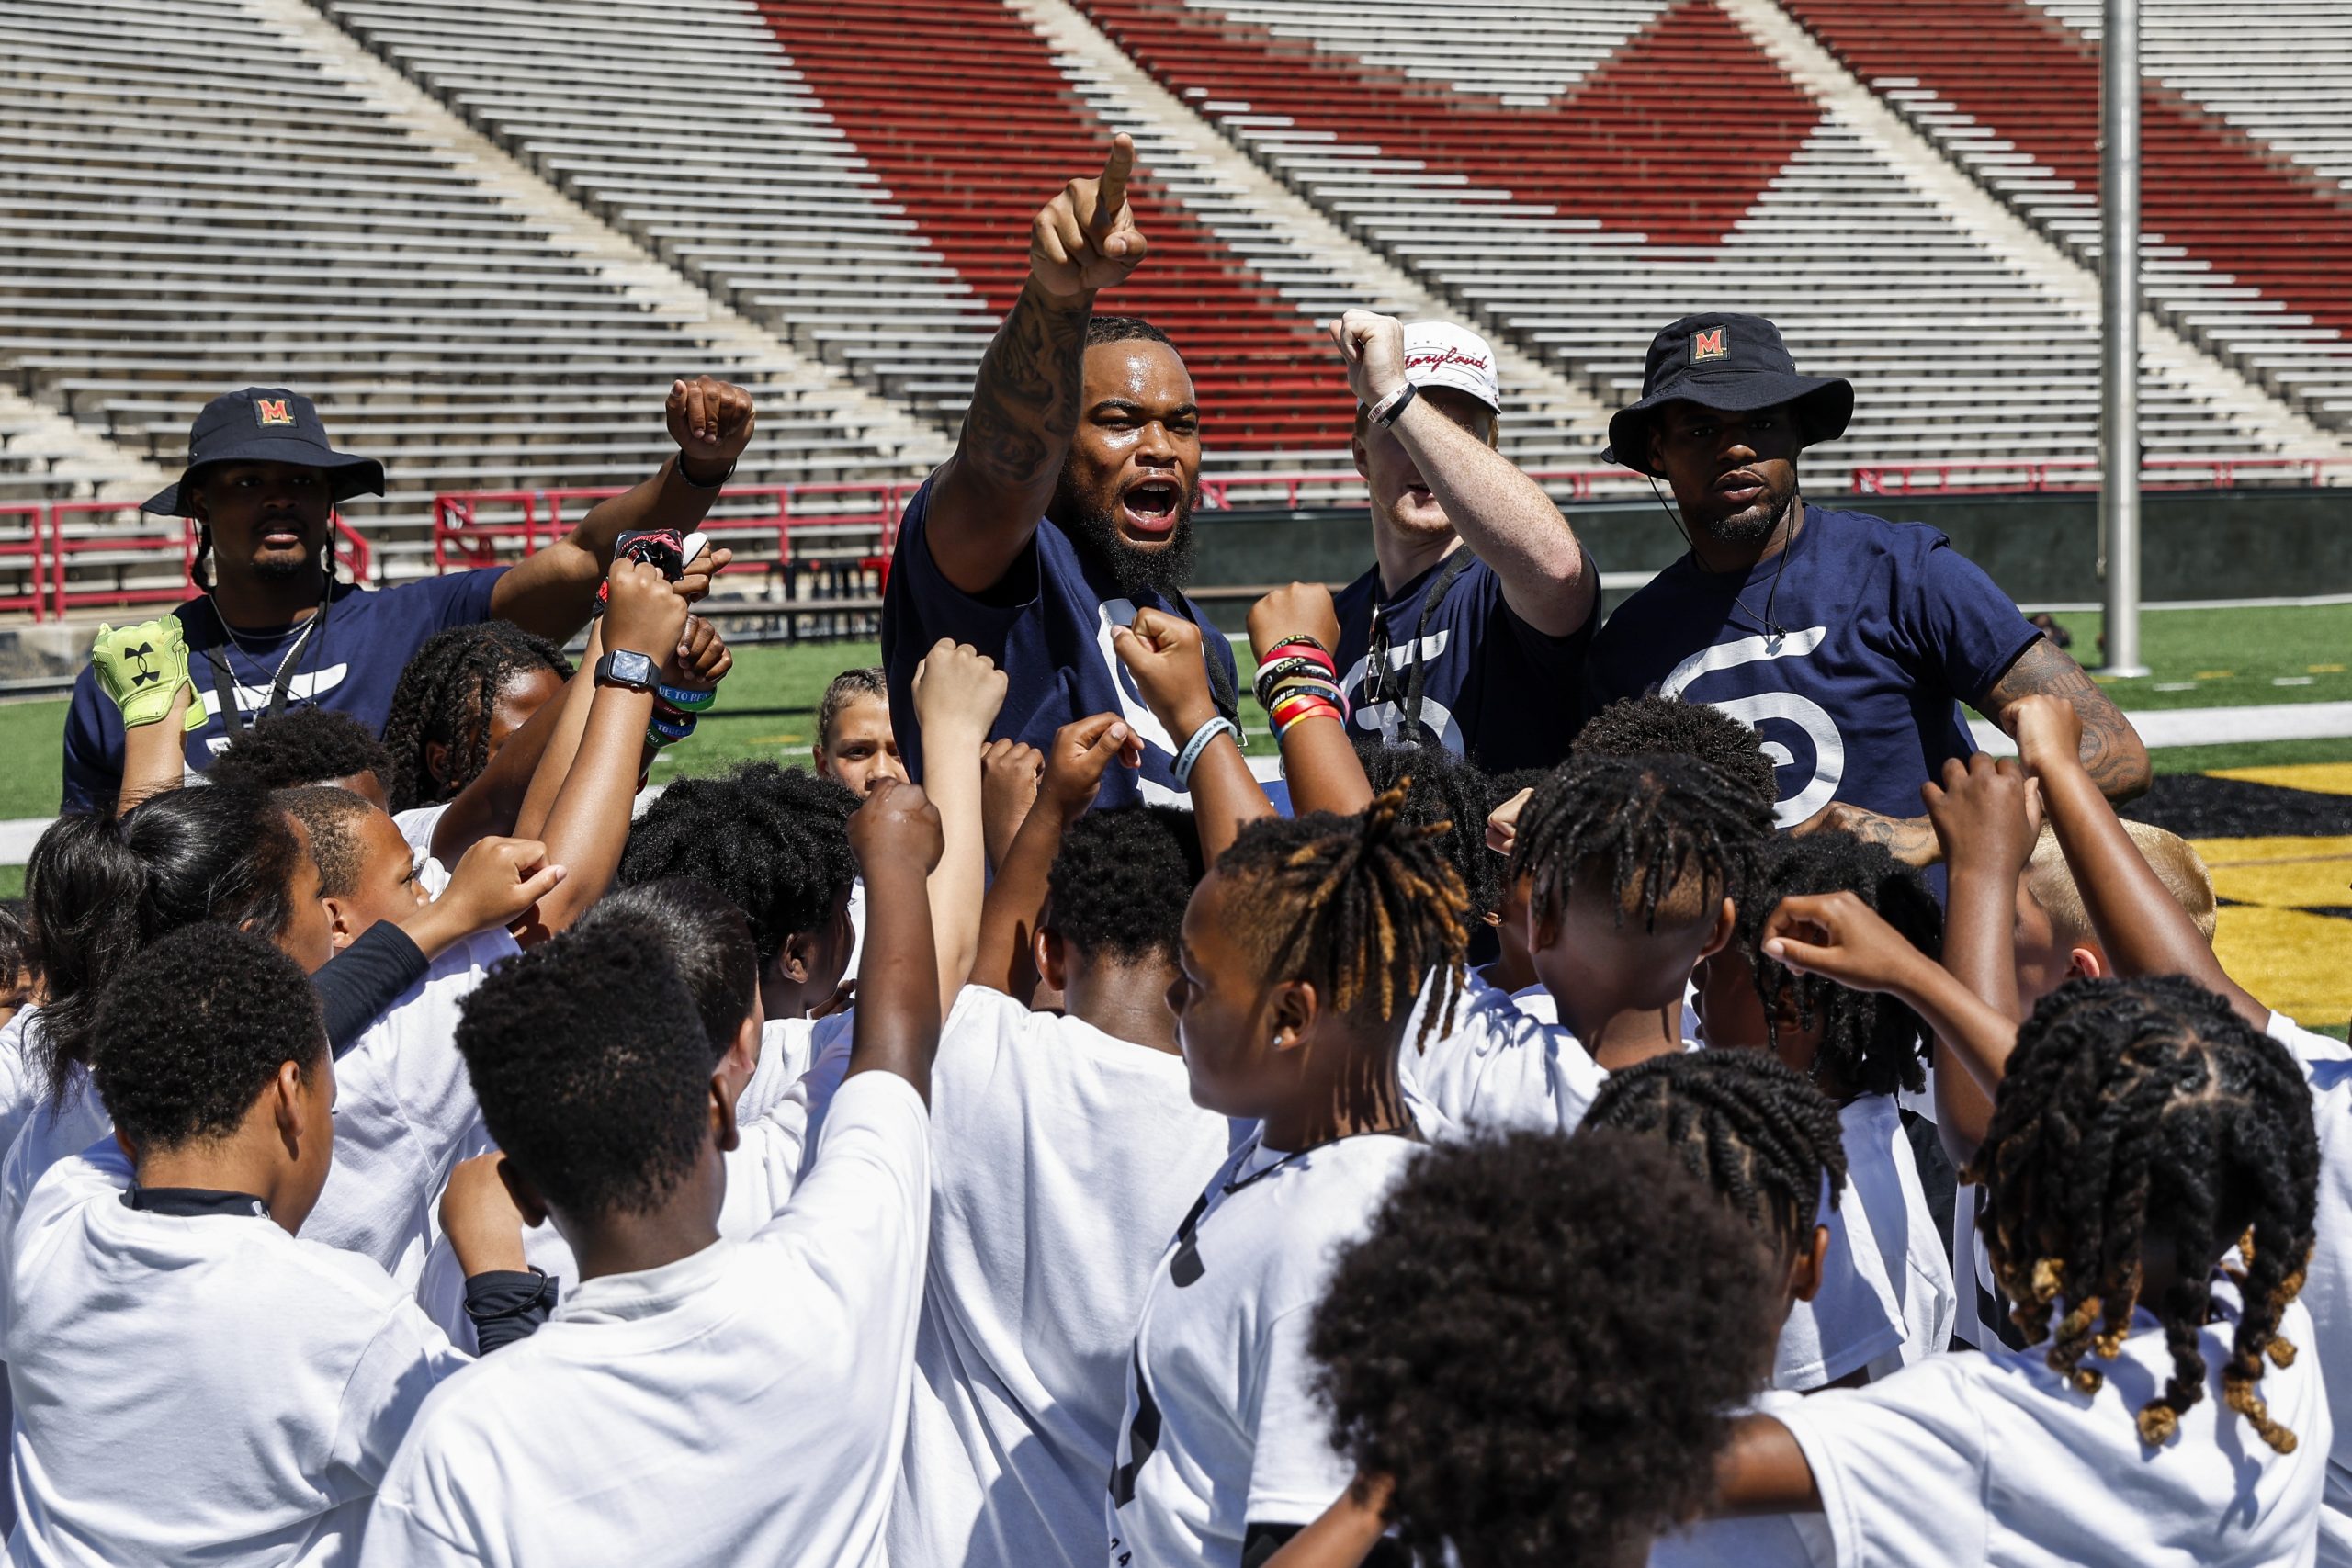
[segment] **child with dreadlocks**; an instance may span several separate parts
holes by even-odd
[[[1940,944],[1941,914],[1923,878],[1880,847],[1838,830],[1772,839],[1753,847],[1733,941],[1700,966],[1696,987],[1708,1046],[1770,1050],[1816,1084],[1840,1108],[1849,1161],[1849,1190],[1832,1224],[1833,1239],[1822,1293],[1792,1314],[1781,1345],[1778,1386],[1803,1390],[1883,1372],[1948,1348],[1957,1307],[1949,1253],[1926,1194],[1895,1095],[1924,1088],[1924,1029],[1917,1014],[1896,998],[1851,990],[1822,976],[1793,973],[1762,948],[1765,923],[1781,899],[1848,889],[1894,924],[1919,951],[1933,955]]]
[[[1544,1126],[1573,1131],[1608,1072],[1684,1047],[1679,1007],[1694,964],[1724,942],[1733,919],[1736,868],[1744,847],[1770,831],[1770,813],[1702,762],[1672,755],[1630,758],[1574,756],[1540,784],[1520,818],[1505,877],[1528,890],[1528,942],[1532,964],[1559,1022],[1547,1023],[1507,994],[1474,976],[1461,1023],[1405,1061],[1406,1082],[1449,1123]]]
[[[2207,885],[2180,870],[2178,853],[2133,833],[2094,790],[2086,796],[2081,763],[2058,752],[2079,739],[2079,721],[2070,710],[2038,699],[2025,704],[2018,718],[2021,758],[2040,784],[2042,806],[2097,936],[2097,958],[2123,976],[2186,975],[2222,998],[2235,1016],[2285,1047],[2300,1071],[2311,1101],[2320,1153],[2315,1247],[2301,1294],[2313,1318],[2317,1357],[2333,1411],[2352,1410],[2352,1048],[2299,1027],[2233,982],[2214,953],[2203,919]],[[2338,1424],[2326,1470],[2326,1506],[2321,1520],[2320,1562],[2335,1565],[2352,1563],[2352,1419]],[[2016,845],[2012,840],[2007,861],[1989,873],[1996,889],[2004,872],[2014,874]]]
[[[1258,1562],[1348,1487],[1350,1467],[1329,1447],[1306,1348],[1308,1320],[1325,1288],[1332,1245],[1362,1234],[1384,1192],[1418,1147],[1396,1066],[1421,987],[1437,991],[1418,1029],[1420,1035],[1448,1027],[1467,937],[1467,897],[1430,829],[1404,825],[1402,792],[1391,790],[1352,818],[1322,814],[1248,823],[1193,894],[1182,924],[1178,977],[1169,995],[1195,1104],[1260,1126],[1210,1181],[1152,1274],[1134,1336],[1125,1420],[1111,1481],[1112,1564],[1205,1562],[1223,1568]]]
[[[1136,1317],[1168,1237],[1233,1146],[1232,1124],[1193,1102],[1168,1000],[1186,907],[1202,872],[1193,821],[1172,807],[1091,808],[1105,773],[1136,754],[1129,725],[1106,713],[1063,727],[1046,750],[1042,784],[989,890],[978,960],[943,1029],[933,1077],[932,1237],[907,1442],[888,1536],[893,1563],[964,1563],[968,1568],[1102,1568],[1104,1479],[1114,1465]],[[1062,1010],[1035,1012],[1015,996],[1032,958]],[[926,724],[927,768],[946,761]]]
[[[2070,982],[2042,1000],[2021,1029],[1848,893],[1790,898],[1770,918],[1763,947],[1787,968],[1900,997],[1931,1023],[1952,1061],[1996,1097],[1992,1122],[1968,1172],[1987,1192],[1987,1248],[2030,1349],[1927,1358],[1861,1389],[1820,1393],[1798,1407],[1747,1418],[1719,1475],[1727,1508],[1822,1508],[1842,1563],[2312,1562],[2334,1427],[2320,1372],[2311,1365],[2312,1316],[2296,1299],[2312,1258],[2319,1157],[2311,1092],[2289,1049],[2253,1028],[2221,998],[2179,976]],[[2109,845],[2144,866],[2118,828]]]

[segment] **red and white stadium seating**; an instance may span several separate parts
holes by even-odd
[[[2143,252],[2149,304],[2162,318],[2326,424],[2352,425],[2352,209],[2344,180],[2352,168],[2352,113],[2342,90],[2352,72],[2352,19],[2340,6],[2311,3],[2229,4],[2229,0],[2143,0]],[[1989,188],[2087,261],[2098,254],[2098,0],[1951,0],[1929,6],[1905,0],[1786,0],[1787,9]]]
[[[1082,9],[1191,104],[1364,238],[1619,399],[1634,389],[1648,334],[1682,310],[1736,307],[1774,317],[1804,363],[1856,379],[1860,407],[1840,462],[2089,457],[2098,449],[2096,314],[2065,303],[1921,187],[1883,144],[1807,95],[1718,0],[1567,0],[1505,6],[1480,0],[1077,0]],[[2145,444],[2152,457],[2195,457],[2273,450],[2276,437],[2238,423],[2158,371],[2146,389]]]

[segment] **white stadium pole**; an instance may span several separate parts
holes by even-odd
[[[2102,129],[2100,198],[2103,231],[2103,348],[2101,548],[2105,590],[2105,673],[2116,676],[2145,676],[2140,652],[2141,540],[2141,451],[2138,388],[2139,364],[2140,111],[2139,0],[2105,0],[2102,47]]]

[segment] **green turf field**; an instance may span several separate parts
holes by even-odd
[[[2154,672],[2146,679],[2111,682],[2108,689],[2126,709],[2352,699],[2352,605],[2226,610],[2151,610],[2143,616],[2143,656]],[[829,643],[744,649],[727,684],[719,709],[704,721],[695,740],[662,756],[662,774],[710,771],[748,756],[803,760],[813,737],[815,705],[834,671],[879,657],[873,643]],[[62,700],[0,705],[0,818],[30,818],[54,811],[62,761]],[[2294,762],[2352,761],[2352,739],[2166,750],[2156,755],[2160,771],[2177,772]],[[2059,614],[2078,658],[2095,662],[2101,617],[2089,612]],[[1261,729],[1251,750],[1271,750]]]
[[[2145,679],[2109,683],[2109,691],[2128,709],[2352,699],[2352,605],[2227,610],[2151,610],[2143,616],[2143,655],[2154,672]],[[710,771],[748,756],[803,760],[813,737],[815,705],[829,677],[842,668],[878,658],[872,643],[830,643],[744,649],[727,684],[719,710],[704,721],[695,740],[662,756],[662,776]],[[0,705],[0,818],[28,818],[54,811],[62,761],[62,700]],[[2156,755],[2160,771],[2177,772],[2298,762],[2352,761],[2352,739],[2166,750]],[[2074,637],[2074,652],[2087,663],[2095,660],[2101,617],[2086,613],[2063,613],[2056,618]],[[1272,749],[1261,728],[1254,737],[1253,751]]]

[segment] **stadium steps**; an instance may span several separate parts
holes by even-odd
[[[741,482],[914,478],[944,446],[935,433],[740,318],[561,199],[293,0],[19,0],[0,10],[0,368],[24,398],[74,424],[76,441],[44,423],[8,444],[41,448],[42,487],[136,492],[130,475],[175,468],[190,419],[212,395],[251,382],[288,382],[313,395],[339,440],[386,457],[393,494],[345,507],[390,578],[430,570],[429,501],[434,491],[634,484],[668,453],[661,401],[672,377],[707,370],[754,388],[767,434],[743,463]],[[76,516],[68,526],[96,548],[75,558],[92,587],[173,589],[178,562],[119,547],[122,518]],[[94,442],[110,442],[130,471],[115,486]]]
[[[1057,62],[1103,120],[1132,130],[1146,159],[1170,170],[1170,184],[1193,206],[1215,213],[1220,225],[1263,224],[1269,270],[1311,259],[1313,270],[1285,284],[1285,293],[1312,318],[1328,319],[1351,308],[1375,309],[1411,320],[1448,319],[1476,326],[1495,346],[1504,403],[1503,446],[1525,468],[1597,466],[1608,413],[1588,390],[1522,350],[1464,300],[1440,295],[1359,241],[1227,142],[1066,0],[1010,0],[1057,51]],[[1316,458],[1342,468],[1351,460],[1344,446]]]
[[[1462,299],[1609,406],[1637,394],[1643,354],[1656,327],[1688,310],[1747,308],[1775,318],[1802,362],[1855,378],[1861,398],[1853,429],[1822,461],[1843,465],[2086,457],[2097,452],[2098,322],[2044,289],[1889,154],[1870,125],[1797,85],[1716,0],[1076,0],[1080,9],[1172,93],[1283,183],[1431,289]],[[2151,457],[2255,457],[2282,450],[2269,409],[2250,424],[2152,359],[2143,427]],[[2030,422],[2011,414],[2018,395],[2049,406]]]
[[[2189,0],[2154,0],[2146,9],[2156,48],[2143,62],[2142,283],[2148,308],[2179,333],[2328,427],[2352,426],[2352,198],[2330,171],[2352,147],[2352,122],[2327,89],[2345,71],[2312,22],[2326,19],[2341,50],[2343,17],[2289,0],[2258,8]],[[2098,5],[2082,0],[1952,0],[1929,7],[1900,0],[1783,0],[1784,8],[1976,180],[2090,267],[2099,263]],[[2263,138],[2292,125],[2271,94],[2292,85],[2312,94],[2301,119],[2317,131],[2318,157],[2276,149]],[[2335,75],[2306,81],[2305,55]]]
[[[1726,9],[1785,71],[1826,106],[1870,130],[1888,155],[1959,221],[2054,300],[2072,319],[2096,328],[2101,319],[2101,285],[2095,268],[1996,197],[1839,59],[1775,0],[1721,0]],[[2140,329],[2143,376],[2174,384],[2285,456],[2327,457],[2352,456],[2343,438],[2203,346],[2186,338],[2166,320],[2143,312]]]
[[[304,0],[251,0],[256,9],[364,85],[395,122],[413,135],[469,161],[480,182],[512,208],[560,233],[570,254],[594,264],[605,279],[648,304],[657,314],[689,323],[716,348],[731,356],[771,366],[785,382],[807,394],[820,394],[884,454],[870,477],[919,477],[947,455],[934,430],[759,323],[733,310],[587,208],[570,198]],[[746,464],[756,462],[759,438],[756,434]]]

